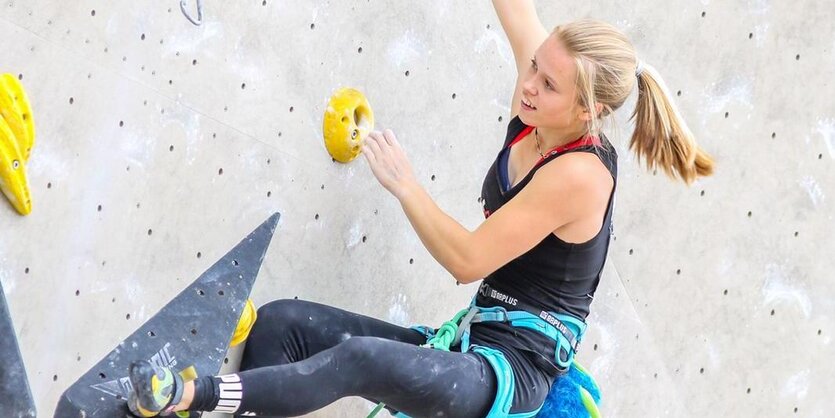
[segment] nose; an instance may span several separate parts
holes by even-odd
[[[522,91],[527,95],[535,95],[536,93],[535,87],[533,81],[534,80],[531,77],[525,78],[522,83]]]

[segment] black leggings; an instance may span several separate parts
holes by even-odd
[[[314,302],[290,299],[271,302],[258,310],[258,317],[246,345],[240,370],[237,376],[213,378],[215,399],[220,398],[221,405],[234,405],[238,414],[253,413],[259,416],[297,416],[313,412],[345,396],[359,396],[374,402],[384,401],[388,408],[416,417],[485,417],[495,401],[497,386],[494,370],[483,357],[474,353],[447,352],[418,346],[426,341],[425,336],[417,331]]]

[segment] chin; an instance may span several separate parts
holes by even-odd
[[[526,115],[524,111],[520,111],[518,114],[519,119],[527,126],[537,126],[531,122],[534,122]]]

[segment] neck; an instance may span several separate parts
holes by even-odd
[[[550,128],[537,128],[538,133],[541,144],[542,151],[545,152],[554,148],[563,146],[575,141],[585,134],[587,133],[585,127],[575,128],[564,129]]]

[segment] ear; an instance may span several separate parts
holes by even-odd
[[[583,108],[580,113],[579,117],[581,121],[587,122],[591,120],[592,116],[590,112],[589,113],[587,109]],[[603,109],[603,107],[601,103],[596,103],[595,106],[596,112],[595,114],[599,116]]]

